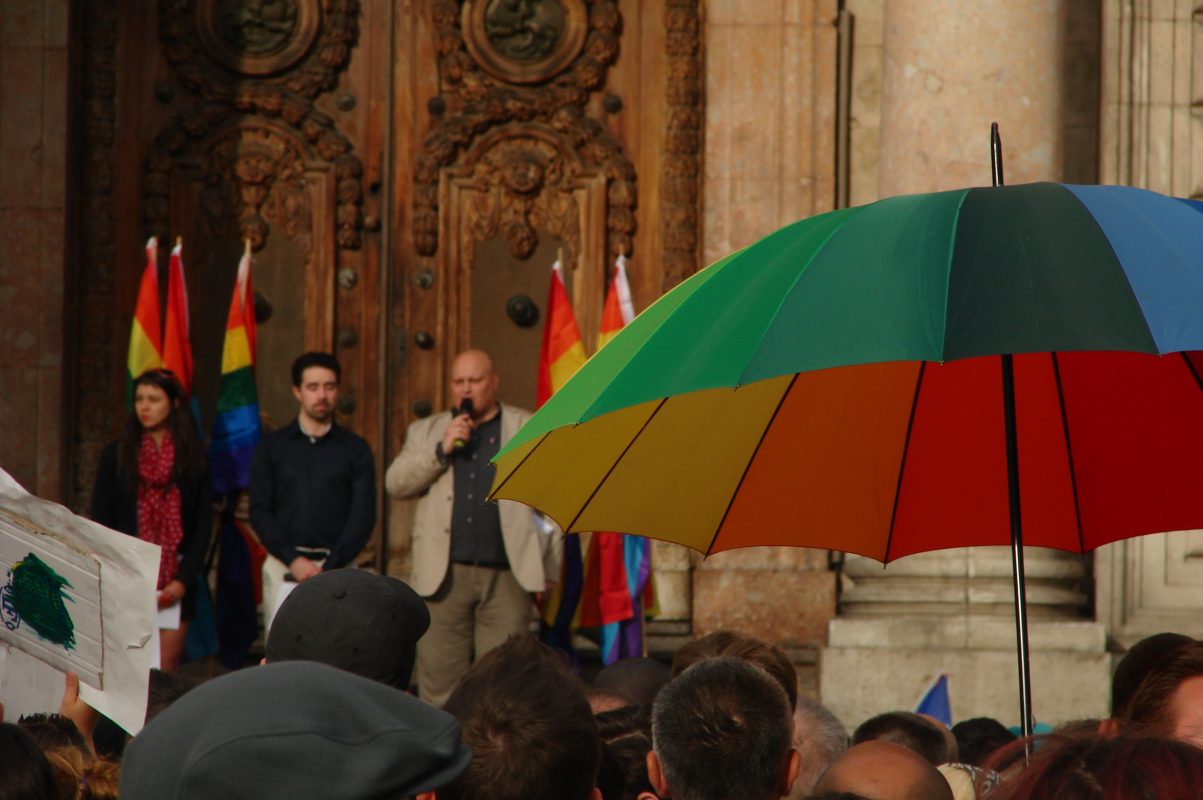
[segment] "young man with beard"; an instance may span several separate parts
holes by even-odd
[[[298,417],[289,424],[263,437],[256,448],[250,472],[249,493],[251,523],[270,556],[264,565],[263,591],[266,627],[270,627],[271,618],[285,576],[300,583],[326,571],[349,565],[367,543],[376,519],[375,470],[371,449],[363,439],[338,425],[334,418],[341,370],[338,362],[331,354],[311,352],[297,357],[292,366],[293,393],[300,406]]]

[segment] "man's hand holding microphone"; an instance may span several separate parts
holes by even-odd
[[[446,457],[450,457],[458,451],[462,450],[470,440],[473,428],[472,415],[474,410],[471,398],[464,397],[458,409],[452,409],[453,417],[445,433],[442,443],[442,450]]]

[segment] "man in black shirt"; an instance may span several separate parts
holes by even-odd
[[[256,449],[250,472],[249,498],[251,523],[269,555],[263,570],[265,626],[269,627],[286,573],[299,583],[325,571],[349,565],[367,543],[375,523],[376,510],[374,458],[366,441],[336,424],[334,414],[341,369],[337,360],[328,353],[305,353],[292,363],[293,392],[301,407],[297,418],[290,424],[262,438]]]

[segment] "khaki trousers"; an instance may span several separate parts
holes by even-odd
[[[443,583],[435,594],[425,599],[431,616],[430,629],[417,643],[417,668],[419,697],[439,708],[444,704],[473,660],[502,644],[510,635],[528,632],[533,610],[533,596],[521,587],[510,570],[451,563]]]

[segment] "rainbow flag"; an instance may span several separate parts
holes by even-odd
[[[611,532],[595,532],[591,538],[581,601],[580,626],[599,628],[601,656],[604,664],[611,664],[622,658],[642,656],[644,648],[643,621],[645,609],[654,606],[654,594],[651,579],[651,560],[650,543],[646,538]],[[626,272],[626,258],[619,254],[604,304],[598,343],[599,350],[633,319],[635,314]]]
[[[230,670],[243,666],[251,645],[259,635],[256,609],[265,552],[236,514],[241,497],[248,484],[250,463],[261,432],[254,372],[256,340],[251,273],[251,244],[247,241],[240,263],[228,314],[222,357],[222,374],[210,448],[210,463],[214,492],[225,497],[219,532],[219,559],[215,602],[219,661]]]
[[[252,452],[260,436],[259,412],[254,373],[256,339],[251,276],[251,249],[248,241],[241,260],[228,314],[222,357],[222,372],[217,404],[217,412],[210,445],[210,462],[214,490],[220,494],[246,489]]]
[[[587,360],[582,340],[573,309],[565,288],[560,260],[553,264],[539,366],[536,399],[536,409],[540,406],[572,376]]]
[[[145,371],[163,367],[157,262],[157,239],[151,236],[146,245],[146,262],[141,278],[130,335],[127,359],[127,376],[126,393],[127,405],[133,407],[133,381]]]
[[[190,327],[188,297],[182,259],[182,242],[178,239],[171,253],[169,265],[169,278],[163,340],[162,360],[164,366],[175,374],[186,395],[191,396],[194,364],[190,342]]]
[[[587,360],[577,321],[563,281],[561,264],[558,260],[553,264],[538,374],[536,408],[540,406],[572,376]],[[548,644],[570,654],[574,652],[572,641],[573,625],[582,591],[583,577],[583,562],[579,534],[569,534],[564,537],[560,579],[544,604],[540,638]]]

